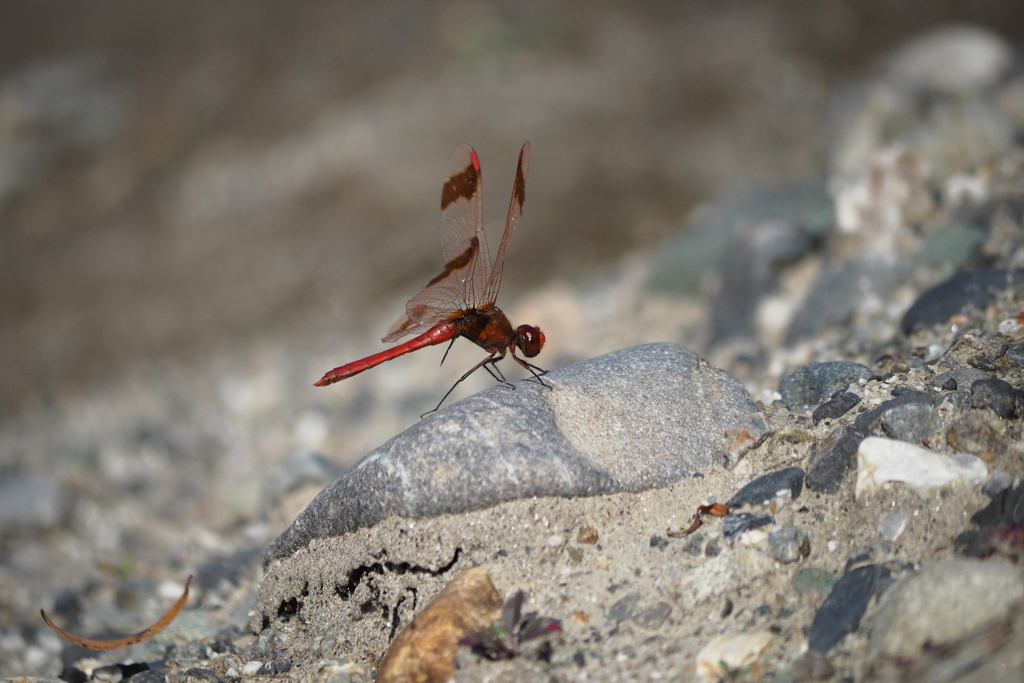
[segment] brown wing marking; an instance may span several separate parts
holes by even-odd
[[[525,186],[529,163],[530,145],[526,141],[521,149],[508,212],[505,227],[492,269],[482,293],[482,299],[477,305],[482,307],[495,302],[500,287],[504,260],[507,248],[511,241],[518,223],[522,215],[522,208],[525,201]]]
[[[382,340],[386,343],[392,342],[406,335],[425,332],[437,323],[460,311],[474,307],[481,296],[490,274],[490,261],[482,221],[482,178],[479,160],[474,150],[468,145],[459,145],[452,154],[448,177],[442,187],[441,200],[442,217],[441,238],[444,269],[407,303],[405,312],[392,326]]]
[[[474,236],[464,247],[463,251],[447,262],[443,271],[435,277],[418,293],[406,303],[406,312],[393,325],[382,339],[384,343],[389,343],[409,334],[425,332],[439,322],[450,318],[469,307],[462,299],[464,292],[463,284],[466,279],[472,277],[472,269],[478,258],[479,240]]]
[[[82,647],[94,650],[112,650],[138,643],[146,640],[154,636],[166,628],[176,617],[187,603],[190,583],[193,578],[191,574],[187,580],[183,594],[167,613],[166,613],[155,623],[139,633],[118,639],[106,640],[92,639],[73,635],[59,628],[47,616],[44,610],[40,610],[42,617],[46,624],[66,640]]]

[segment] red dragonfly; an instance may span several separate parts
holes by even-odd
[[[510,385],[496,365],[508,349],[516,362],[531,373],[543,385],[547,386],[538,374],[544,371],[516,355],[517,347],[527,359],[537,356],[545,343],[545,337],[538,327],[523,325],[514,328],[507,317],[495,304],[500,285],[505,254],[522,214],[530,149],[528,141],[522,146],[503,235],[493,265],[490,259],[482,216],[482,184],[480,162],[475,152],[468,144],[457,147],[452,156],[448,178],[443,186],[441,199],[442,221],[441,234],[444,269],[407,303],[405,312],[381,340],[387,344],[414,333],[418,336],[404,343],[329,371],[314,386],[326,386],[357,374],[384,362],[427,346],[450,342],[461,336],[483,348],[489,355],[464,374],[443,397],[436,410],[459,384],[483,366],[497,381]]]

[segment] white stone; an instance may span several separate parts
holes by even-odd
[[[858,499],[889,482],[903,482],[923,498],[936,490],[948,487],[981,485],[987,477],[987,466],[979,458],[966,454],[947,455],[933,452],[909,443],[877,437],[870,437],[863,440],[858,449],[858,465],[855,495]]]
[[[772,641],[772,635],[766,632],[732,636],[721,636],[711,641],[702,649],[697,658],[697,671],[702,680],[710,682],[719,681],[728,677],[730,673],[747,667],[755,662]]]

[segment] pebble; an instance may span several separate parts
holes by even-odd
[[[972,411],[949,425],[946,430],[946,440],[949,446],[954,450],[973,454],[990,461],[997,454],[1005,451],[1007,444],[1003,436],[984,412]]]
[[[723,520],[722,525],[723,534],[726,538],[730,538],[738,534],[765,526],[774,522],[772,515],[765,513],[752,513],[742,512],[727,515]]]
[[[976,380],[971,384],[972,404],[973,408],[988,408],[994,411],[1001,419],[1012,419],[1024,413],[1024,394],[1004,380],[995,378]]]
[[[971,521],[983,529],[994,529],[1008,522],[1016,524],[1024,524],[1024,483],[1016,483],[1018,485],[1004,489],[994,496],[988,505],[972,515]]]
[[[731,497],[726,504],[730,509],[738,508],[744,505],[760,505],[767,504],[780,493],[788,492],[792,499],[797,499],[802,491],[805,473],[801,467],[790,467],[760,476],[744,486]]]
[[[879,589],[884,579],[888,578],[890,572],[883,565],[873,564],[849,570],[837,581],[814,616],[808,635],[809,647],[825,654],[846,635],[856,631],[871,599]]]
[[[488,629],[500,613],[503,603],[486,571],[479,568],[471,568],[462,572],[441,591],[399,634],[392,642],[380,665],[376,679],[377,683],[391,683],[399,681],[415,680],[424,683],[439,683],[449,680],[455,673],[455,659],[459,648],[458,641],[476,631]]]
[[[632,618],[632,617],[641,597],[639,593],[635,592],[628,594],[614,603],[608,610],[608,619],[614,621],[626,621]]]
[[[846,474],[854,468],[856,461],[856,453],[861,442],[865,437],[865,433],[858,429],[841,424],[829,434],[827,438],[812,447],[810,463],[807,470],[806,483],[809,489],[824,493],[834,493],[838,491]]]
[[[823,596],[828,595],[837,580],[833,574],[824,570],[812,567],[803,567],[794,574],[792,579],[792,583],[795,589],[802,594],[812,590],[816,591]]]
[[[883,596],[873,623],[869,647],[869,659],[874,660],[880,657],[913,659],[921,655],[925,648],[941,648],[959,641],[988,624],[1002,620],[1024,603],[1024,577],[1016,567],[1004,563],[965,559],[948,559],[929,565],[916,574],[903,579]]]
[[[898,539],[906,529],[910,516],[907,512],[901,510],[897,510],[887,514],[879,521],[877,529],[880,536],[887,541],[892,542]]]
[[[1008,346],[1005,355],[1006,360],[1014,367],[1024,367],[1024,342],[1016,342]]]
[[[819,405],[812,414],[812,420],[815,425],[819,424],[822,420],[836,419],[845,414],[859,403],[861,399],[856,393],[846,391],[840,394]]]
[[[876,490],[886,483],[895,481],[904,483],[922,497],[926,497],[933,491],[951,486],[973,486],[982,484],[988,476],[987,467],[983,461],[976,457],[961,453],[951,456],[933,452],[909,443],[877,437],[868,437],[860,443],[857,453],[857,476],[855,495],[857,499]]]
[[[769,554],[776,560],[784,564],[794,562],[809,555],[811,550],[810,539],[804,532],[791,524],[786,524],[769,534]]]
[[[801,410],[818,405],[834,396],[838,392],[846,391],[851,384],[867,381],[873,374],[868,367],[858,363],[843,361],[809,363],[783,378],[780,384],[781,401],[790,410]]]
[[[267,561],[290,555],[314,539],[335,536],[375,524],[392,514],[413,518],[468,511],[506,501],[537,496],[570,497],[643,490],[672,483],[711,466],[724,444],[724,436],[731,428],[748,423],[757,408],[742,384],[683,347],[662,343],[634,347],[555,370],[544,377],[556,390],[546,389],[531,379],[518,382],[515,391],[500,385],[439,410],[377,448],[321,492],[284,533],[267,548]]]
[[[697,673],[705,681],[710,683],[730,678],[740,670],[750,668],[773,642],[773,636],[769,631],[731,636],[721,636],[709,642],[699,653],[697,659]]]
[[[933,406],[933,396],[924,392],[915,390],[906,390],[897,394],[877,407],[862,413],[854,421],[854,426],[858,429],[865,432],[875,429],[880,426],[887,413],[899,407],[911,404],[922,404],[928,406]]]
[[[883,412],[881,416],[881,425],[886,434],[895,439],[914,443],[919,442],[938,431],[942,425],[939,416],[930,403],[918,402],[902,403],[891,407]]]
[[[917,329],[946,324],[952,316],[963,311],[970,306],[983,311],[995,298],[994,292],[1001,291],[1020,281],[1020,276],[1007,269],[989,269],[959,273],[955,275],[921,294],[905,314],[901,323],[901,329],[906,334],[910,334]]]
[[[990,374],[982,370],[971,367],[959,367],[941,373],[934,376],[931,381],[933,386],[939,387],[945,391],[958,390],[969,390],[974,381],[991,378]]]
[[[640,626],[648,630],[657,630],[666,622],[672,611],[672,606],[663,601],[659,601],[654,605],[638,613],[633,617],[633,621]]]

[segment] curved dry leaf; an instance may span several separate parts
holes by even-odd
[[[73,635],[59,628],[47,616],[44,610],[40,610],[42,617],[46,624],[62,637],[71,642],[82,647],[95,650],[112,650],[142,642],[154,636],[166,628],[176,617],[187,603],[190,583],[193,577],[189,575],[182,595],[174,605],[155,623],[139,633],[122,638],[109,640],[91,639]]]
[[[702,515],[709,514],[716,517],[723,517],[729,514],[729,509],[725,504],[719,503],[714,503],[709,505],[702,505],[698,506],[697,511],[690,527],[684,530],[678,531],[674,531],[670,529],[666,530],[667,537],[679,537],[688,535],[692,533],[702,525]]]

